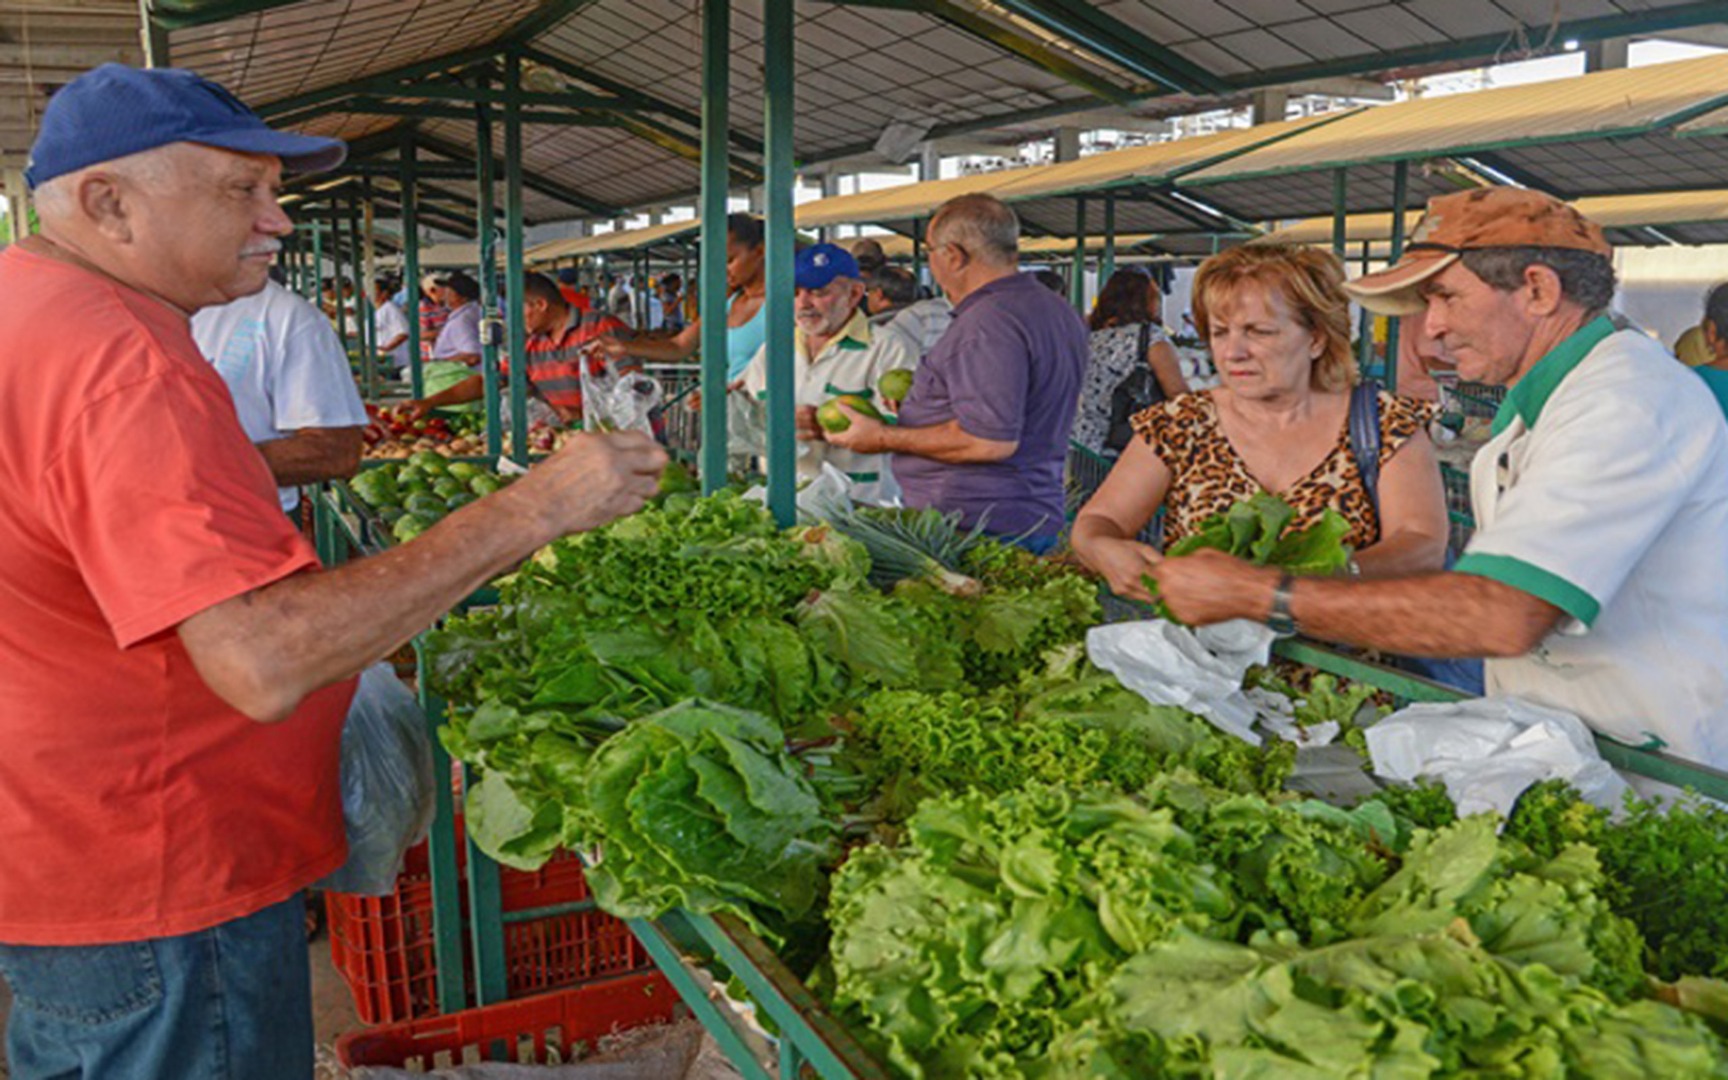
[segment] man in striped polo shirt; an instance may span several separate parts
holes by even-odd
[[[586,361],[590,375],[604,374],[608,363],[596,352],[582,348],[602,335],[626,332],[628,328],[616,317],[602,312],[583,313],[570,306],[553,279],[532,271],[524,276],[523,296],[526,343],[527,380],[532,391],[568,425],[580,424],[583,414],[582,389],[582,366]],[[476,374],[433,395],[407,403],[409,414],[418,416],[436,408],[479,400],[484,394],[483,376]],[[509,374],[509,357],[500,357],[501,374]]]

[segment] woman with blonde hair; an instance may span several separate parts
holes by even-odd
[[[1194,283],[1193,314],[1201,339],[1209,344],[1221,382],[1214,390],[1185,394],[1147,409],[1134,418],[1135,439],[1073,524],[1072,541],[1076,553],[1122,597],[1149,600],[1142,578],[1160,555],[1136,538],[1161,506],[1165,511],[1163,538],[1168,544],[1193,533],[1206,518],[1264,490],[1295,508],[1294,528],[1312,524],[1329,509],[1341,514],[1351,526],[1345,542],[1354,550],[1351,571],[1368,577],[1441,570],[1447,541],[1447,518],[1438,467],[1425,429],[1430,407],[1366,387],[1360,389],[1349,337],[1349,310],[1340,263],[1331,253],[1289,245],[1245,245],[1214,256],[1201,265]]]

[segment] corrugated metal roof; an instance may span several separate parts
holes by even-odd
[[[1672,236],[1669,226],[1728,224],[1728,189],[1579,198],[1573,202],[1574,208],[1607,230],[1632,230],[1655,227]],[[1332,239],[1332,220],[1320,216],[1269,232],[1255,242],[1310,244],[1329,244]],[[1352,243],[1388,241],[1391,235],[1392,217],[1391,213],[1350,215],[1346,219],[1346,239]],[[1623,242],[1644,244],[1661,242],[1654,236],[1626,233]],[[1413,230],[1421,215],[1419,210],[1406,214],[1406,234]]]
[[[552,241],[529,248],[525,253],[527,261],[531,264],[545,263],[589,255],[623,251],[638,251],[659,246],[680,238],[691,236],[700,229],[700,221],[686,220],[655,225],[637,229],[617,231],[586,237]]]
[[[1095,154],[1069,162],[968,175],[807,202],[795,210],[800,227],[821,227],[845,224],[906,224],[929,216],[945,202],[959,195],[986,192],[1010,202],[1041,198],[1064,193],[1133,185],[1158,186],[1186,173],[1307,130],[1333,118],[1320,117],[1289,121]],[[1172,214],[1147,231],[1176,230],[1192,223]],[[1049,221],[1050,231],[1073,234],[1075,214],[1070,207],[1066,223]],[[1102,228],[1100,200],[1098,228]],[[1059,218],[1060,209],[1049,212]]]
[[[1684,121],[1728,98],[1728,55],[1716,55],[1665,64],[1598,72],[1564,82],[1512,86],[1365,108],[1350,116],[1193,173],[1183,183],[1196,186],[1351,165],[1472,154],[1532,144],[1636,134]]]
[[[505,28],[540,7],[540,0],[306,0],[171,33],[171,59],[176,66],[190,67],[219,82],[254,107],[487,43]]]
[[[1426,64],[1458,65],[1552,46],[1555,33],[1588,38],[1711,20],[1695,0],[1351,0],[1208,0],[1175,5],[1157,0],[1107,0],[1089,5],[1039,4],[1037,10],[1067,12],[1053,23],[1016,4],[980,0],[931,0],[918,10],[809,3],[796,7],[794,156],[807,163],[869,152],[885,126],[898,120],[929,125],[936,136],[1045,122],[1119,98],[1142,99],[1188,82],[1184,94],[1230,92],[1322,75],[1379,72]],[[694,141],[690,117],[700,106],[698,0],[597,0],[574,4],[537,0],[302,0],[169,33],[173,61],[221,80],[254,105],[269,105],[409,65],[462,59],[526,25],[535,48],[618,89],[651,95],[659,133],[588,128],[532,132],[526,151],[549,178],[592,200],[628,206],[663,201],[696,189],[695,167],[663,146],[667,138]],[[741,4],[732,11],[734,129],[741,145],[761,131],[762,29],[759,10]],[[352,137],[387,129],[393,121],[339,116],[307,122]],[[150,0],[181,16],[222,7],[190,0]],[[572,205],[542,190],[535,213],[573,215]],[[459,123],[444,135],[472,148],[472,132]],[[1003,31],[1019,42],[1001,45]]]
[[[50,94],[85,70],[107,61],[142,65],[141,22],[137,0],[8,0],[0,5],[0,168],[21,168],[36,134],[42,110]]]

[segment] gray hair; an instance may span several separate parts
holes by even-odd
[[[1616,285],[1616,277],[1611,260],[1597,253],[1573,249],[1532,246],[1473,249],[1463,252],[1460,260],[1465,268],[1497,291],[1508,292],[1523,286],[1525,272],[1532,264],[1551,268],[1559,278],[1563,296],[1592,314],[1606,310],[1612,301]]]
[[[61,218],[73,211],[78,183],[88,172],[99,171],[120,176],[137,186],[155,189],[160,188],[175,168],[175,159],[182,144],[171,143],[88,166],[53,178],[32,189],[31,198],[39,216],[51,220]]]
[[[954,243],[972,256],[989,262],[1014,264],[1018,261],[1019,222],[1013,210],[1000,200],[988,194],[976,193],[956,197],[943,204],[931,219],[930,236],[935,243]]]

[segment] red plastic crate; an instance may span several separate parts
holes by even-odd
[[[350,988],[360,1020],[367,1024],[390,1023],[430,1016],[438,1012],[431,887],[426,844],[410,850],[394,895],[383,897],[326,894],[332,962]],[[652,963],[624,922],[597,910],[538,917],[504,924],[504,945],[507,994],[513,998],[650,968]],[[561,852],[539,871],[528,873],[500,867],[501,908],[504,913],[585,901],[590,897],[578,857]],[[462,933],[465,971],[468,967],[469,934]],[[464,872],[464,845],[458,844],[459,874]],[[465,888],[462,895],[463,921],[467,922]]]
[[[497,1059],[529,1065],[567,1062],[592,1049],[598,1039],[613,1032],[673,1019],[678,1001],[676,993],[658,972],[620,977],[543,995],[351,1033],[337,1039],[337,1058],[345,1067],[378,1066],[432,1070]]]

